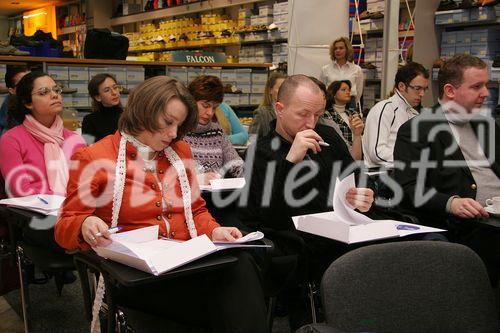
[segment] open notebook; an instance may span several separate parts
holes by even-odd
[[[40,194],[28,196],[4,199],[0,200],[0,204],[6,205],[12,207],[20,208],[40,213],[46,215],[50,215],[57,216],[59,210],[62,204],[65,199],[65,197],[57,195]]]
[[[267,245],[255,245],[245,243],[261,239],[265,236],[260,232],[251,233],[233,243],[219,242],[213,243],[205,234],[186,241],[179,241],[168,239],[158,239],[158,226],[151,226],[130,231],[111,235],[113,242],[109,245],[105,247],[98,247],[94,248],[98,255],[155,275],[163,273],[176,268],[200,258],[217,251],[229,248],[240,247],[267,247]]]
[[[374,220],[358,212],[349,205],[345,199],[347,191],[355,185],[354,173],[340,181],[337,178],[333,199],[333,205],[334,211],[292,217],[296,229],[302,231],[340,241],[348,244],[369,241],[387,238],[402,237],[407,235],[420,233],[441,232],[446,230],[434,228],[393,220]]]

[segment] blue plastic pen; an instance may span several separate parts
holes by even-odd
[[[41,197],[37,197],[42,203],[43,201],[43,203],[48,205],[50,203],[48,201]]]
[[[116,227],[115,227],[108,229],[108,231],[111,235],[112,234],[116,233],[122,229],[122,227],[118,226]],[[100,237],[104,235],[100,232],[99,232],[95,234],[95,237]]]

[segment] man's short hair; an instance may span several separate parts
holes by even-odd
[[[461,54],[455,56],[450,59],[445,61],[438,74],[438,78],[439,96],[443,98],[444,90],[444,86],[449,83],[455,87],[459,87],[463,82],[463,74],[466,69],[471,67],[475,68],[482,69],[486,68],[486,64],[484,61],[477,57],[465,54]]]
[[[401,66],[398,70],[395,77],[395,86],[397,89],[399,82],[404,83],[407,87],[412,80],[416,77],[420,75],[429,80],[429,73],[427,69],[422,65],[418,63],[414,62],[410,62],[405,65]]]
[[[132,135],[137,135],[143,131],[156,132],[161,129],[158,120],[163,113],[168,102],[174,98],[179,98],[187,108],[187,114],[186,118],[178,130],[177,136],[174,141],[180,140],[186,134],[196,127],[198,120],[198,115],[195,100],[184,85],[175,79],[167,76],[157,76],[146,80],[141,83],[133,90],[129,96],[126,107],[119,120],[118,129]]]
[[[295,92],[299,87],[303,86],[309,88],[312,92],[324,95],[324,94],[320,87],[309,77],[301,74],[296,74],[298,75],[293,75],[286,78],[279,89],[278,93],[277,102],[289,102],[292,97],[294,96]]]
[[[5,76],[5,81],[7,88],[15,88],[16,84],[14,82],[14,78],[17,74],[25,72],[29,72],[29,68],[27,66],[23,65],[8,65],[7,68]]]

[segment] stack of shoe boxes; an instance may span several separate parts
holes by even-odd
[[[367,0],[367,10],[369,13],[384,12],[385,8],[385,1],[383,0]]]
[[[202,69],[201,68],[167,68],[166,74],[177,79],[186,85],[199,75],[211,75],[220,78],[224,85],[229,86],[237,92],[233,93],[224,93],[224,102],[232,106],[242,106],[257,105],[261,103],[264,95],[264,91],[268,76],[267,70],[261,69],[240,68],[236,69],[225,68],[221,69]]]
[[[273,4],[273,21],[277,28],[277,29],[272,31],[272,38],[288,38],[288,1],[283,2],[279,2]]]
[[[363,103],[364,107],[369,108],[373,107],[377,101],[380,97],[378,95],[380,91],[380,86],[376,85],[371,84],[373,85],[365,85],[364,89],[363,90]]]
[[[114,76],[119,86],[124,87],[128,89],[132,89],[145,79],[144,72],[144,68],[140,66],[120,67],[98,67],[76,66],[70,66],[50,65],[46,68],[50,76],[63,87],[67,87],[72,89],[76,89],[76,92],[63,95],[63,103],[65,107],[87,108],[91,107],[91,99],[88,93],[88,82],[93,76],[99,73],[108,73]],[[128,96],[121,94],[121,101],[124,106]]]
[[[496,52],[500,51],[500,30],[494,26],[489,28],[481,28],[483,29],[472,28],[456,31],[445,31],[442,33],[441,44],[441,58],[447,59],[457,54],[469,54],[484,59],[490,59],[494,56]]]
[[[287,62],[288,58],[288,44],[286,43],[281,43],[273,45],[272,57],[272,61],[273,65],[277,66],[278,64]]]
[[[376,79],[381,79],[382,61],[383,52],[382,54],[383,43],[383,38],[371,38],[363,42],[365,43],[364,57],[364,63],[371,63],[377,67],[375,72],[371,78]]]
[[[267,4],[263,4],[258,7],[259,12],[258,15],[252,15],[250,18],[250,25],[266,25],[266,26],[270,25],[273,21],[273,7]]]
[[[272,61],[273,45],[253,45],[251,46],[242,46],[239,52],[239,59],[240,63],[271,63]]]

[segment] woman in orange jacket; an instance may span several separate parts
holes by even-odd
[[[235,227],[220,227],[205,207],[205,202],[200,195],[190,148],[181,138],[197,125],[197,113],[195,101],[184,86],[174,79],[164,76],[157,76],[140,84],[129,96],[127,107],[120,119],[117,132],[82,150],[73,156],[66,197],[55,230],[55,239],[62,247],[71,250],[107,245],[111,242],[108,229],[117,225],[127,230],[155,225],[159,226],[159,237],[185,240],[204,234],[214,240],[232,241],[242,236],[241,232]],[[121,296],[120,303],[159,314],[179,322],[204,326],[215,332],[266,332],[265,305],[262,291],[253,260],[247,253],[241,252],[237,264],[192,278],[174,279],[160,285],[130,288]]]

